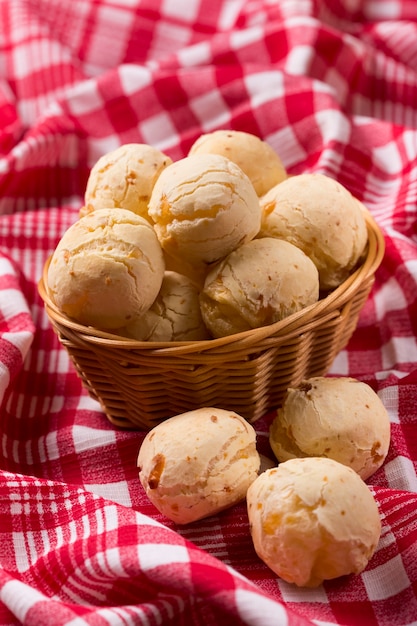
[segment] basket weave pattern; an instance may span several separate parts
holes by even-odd
[[[164,343],[142,342],[121,338],[74,322],[61,313],[49,298],[46,288],[47,262],[38,288],[49,318],[62,344],[67,350],[83,383],[92,397],[98,400],[111,423],[118,427],[148,430],[168,417],[197,407],[210,406],[234,410],[252,422],[279,406],[288,387],[298,384],[303,378],[326,374],[338,352],[346,345],[356,327],[359,315],[373,285],[375,272],[382,260],[385,248],[383,237],[376,223],[368,217],[368,249],[364,262],[345,282],[320,301],[272,325],[218,339],[196,342],[178,342]]]

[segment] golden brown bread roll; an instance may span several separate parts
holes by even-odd
[[[259,557],[279,576],[286,581],[301,586],[314,587],[329,579],[363,571],[376,549],[381,531],[381,523],[377,504],[369,488],[354,470],[334,460],[320,457],[310,457],[283,462],[276,468],[266,470],[248,487],[247,496],[248,515],[254,547]]]

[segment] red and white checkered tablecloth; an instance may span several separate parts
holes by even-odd
[[[325,626],[409,626],[417,624],[417,3],[413,0],[19,0],[0,0],[0,624],[38,626],[178,625]],[[68,226],[77,219],[89,170],[99,156],[128,141],[152,144],[178,160],[202,132],[229,127],[257,134],[276,149],[291,175],[314,170],[336,178],[368,206],[386,237],[386,254],[350,344],[337,356],[330,373],[354,376],[369,383],[379,394],[390,415],[393,439],[385,465],[368,481],[378,502],[383,526],[378,549],[363,574],[337,579],[314,589],[300,589],[278,579],[256,555],[250,539],[245,502],[205,520],[179,528],[161,516],[148,501],[137,478],[136,458],[144,433],[116,429],[87,394],[48,322],[36,287],[45,261]],[[268,454],[268,430],[271,414],[255,422],[260,451]]]

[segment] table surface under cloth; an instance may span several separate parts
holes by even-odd
[[[417,624],[417,38],[417,2],[408,0],[0,0],[0,625],[205,625],[302,626],[307,625],[392,626]],[[315,589],[299,589],[278,579],[256,556],[250,539],[245,502],[203,521],[178,528],[161,516],[147,500],[138,481],[136,459],[144,432],[116,429],[88,396],[48,322],[37,288],[43,265],[65,230],[77,219],[89,170],[100,155],[130,141],[151,144],[179,160],[200,134],[220,127],[248,131],[266,140],[278,151],[289,173],[321,172],[340,181],[367,206],[385,234],[386,253],[353,337],[332,365],[331,374],[354,376],[372,385],[390,413],[392,441],[386,463],[368,482],[378,502],[383,530],[377,551],[363,574],[330,581]],[[255,423],[260,451],[268,449],[269,414]]]

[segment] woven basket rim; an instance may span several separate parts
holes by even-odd
[[[365,214],[368,232],[368,243],[366,256],[362,264],[340,285],[323,298],[278,322],[265,326],[223,337],[197,341],[183,341],[161,342],[139,341],[112,334],[93,327],[80,324],[68,317],[58,309],[49,296],[47,289],[47,273],[52,254],[45,262],[42,276],[38,283],[38,291],[44,303],[49,318],[58,325],[67,329],[78,335],[89,343],[104,347],[132,350],[143,350],[167,355],[184,354],[209,350],[223,349],[237,344],[241,347],[248,347],[272,336],[286,336],[297,333],[306,326],[327,315],[331,318],[332,312],[338,309],[349,300],[365,281],[374,275],[384,256],[385,250],[385,242],[381,229],[367,210]]]

